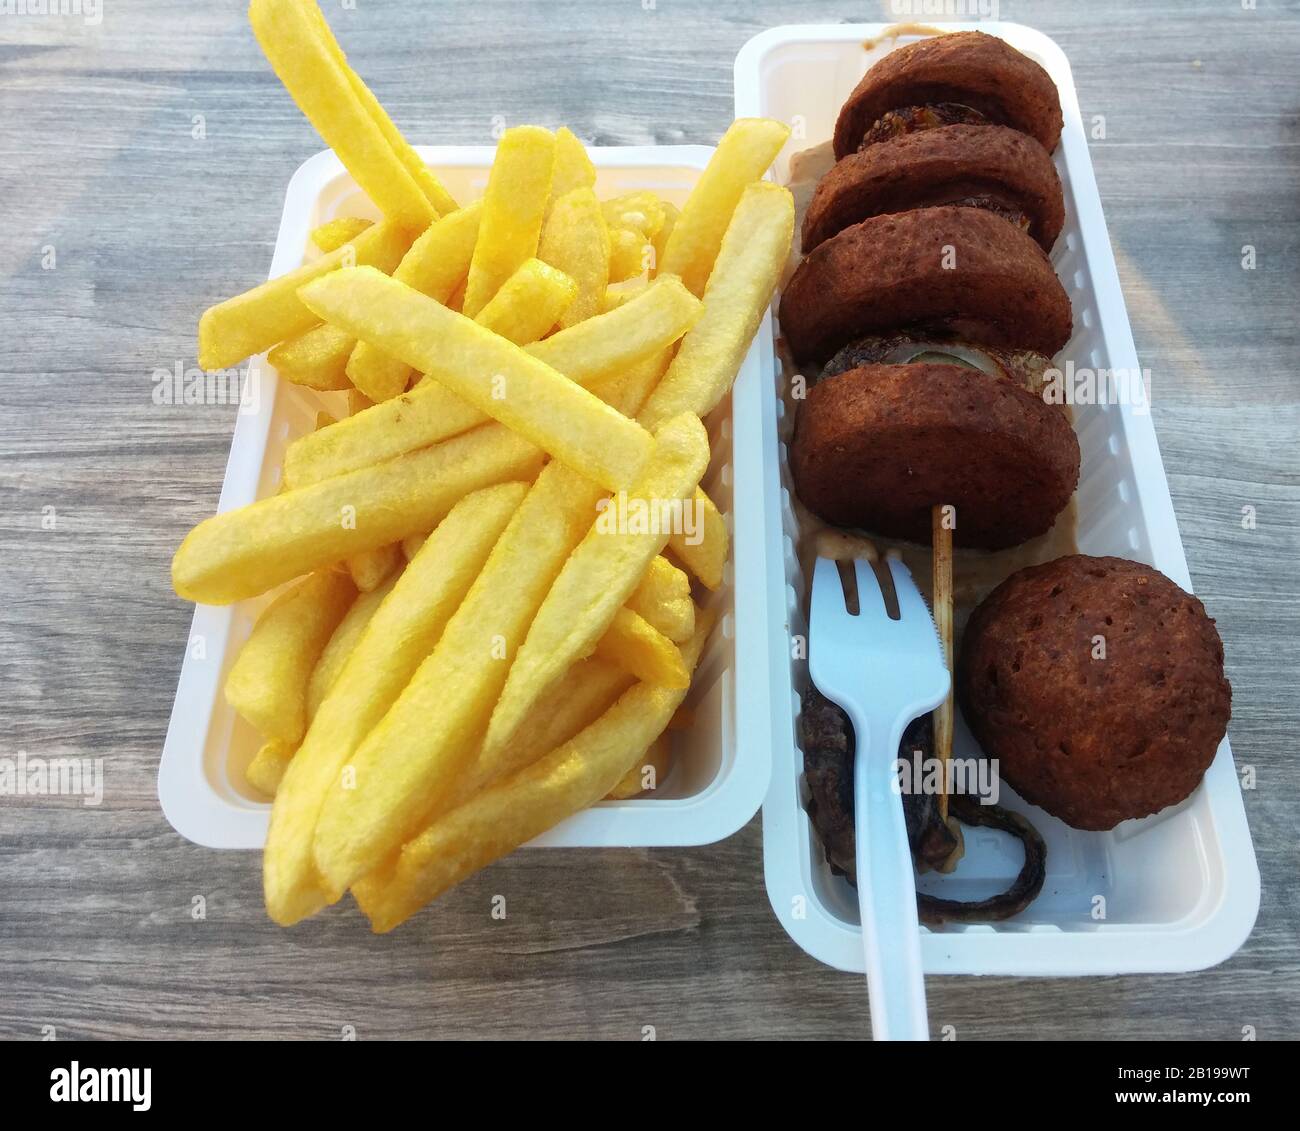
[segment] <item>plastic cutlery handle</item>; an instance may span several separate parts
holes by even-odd
[[[929,1034],[914,877],[901,800],[896,787],[896,758],[906,718],[862,716],[850,711],[858,742],[854,766],[857,884],[873,1034],[875,1040],[929,1040]]]

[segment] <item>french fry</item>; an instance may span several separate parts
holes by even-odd
[[[665,424],[656,434],[654,453],[644,474],[628,493],[602,512],[567,561],[543,603],[512,666],[489,724],[481,757],[494,758],[514,736],[533,705],[573,662],[590,654],[669,537],[669,523],[663,520],[664,505],[690,499],[709,461],[707,436],[697,416],[685,414]]]
[[[302,298],[318,316],[370,341],[433,377],[478,408],[562,461],[611,490],[623,489],[635,480],[653,448],[651,434],[554,369],[509,342],[370,267],[327,274],[301,290]]]
[[[333,56],[344,70],[354,94],[383,134],[393,151],[440,216],[456,210],[456,202],[401,134],[379,101],[350,66],[328,23],[315,0],[297,0],[313,17],[320,37]]]
[[[660,783],[667,777],[670,770],[672,757],[672,744],[671,735],[667,730],[655,739],[641,758],[636,761],[619,782],[606,796],[606,800],[626,800],[657,789]]]
[[[310,725],[326,695],[333,687],[377,609],[396,583],[399,573],[395,571],[378,587],[368,592],[360,592],[331,636],[313,670],[307,688],[307,717]]]
[[[685,411],[705,417],[728,393],[778,282],[789,253],[794,225],[793,197],[786,188],[760,180],[744,191],[722,244],[704,296],[705,312],[697,324],[684,338],[670,368],[643,411],[641,420],[652,429],[660,422]]]
[[[348,409],[349,417],[354,416],[369,409],[374,407],[374,402],[359,390],[354,388],[347,391]]]
[[[401,544],[403,553],[408,562],[415,557],[427,538],[427,535],[421,533],[409,535],[403,539]]]
[[[607,312],[617,309],[645,292],[650,286],[650,280],[641,279],[620,284],[613,284],[607,287],[601,302],[601,312]]]
[[[613,620],[596,645],[595,655],[619,666],[642,681],[672,687],[685,687],[689,685],[689,675],[676,645],[642,617],[625,606],[616,612]]]
[[[347,568],[358,590],[363,593],[368,593],[378,588],[394,571],[397,567],[402,555],[400,543],[390,543],[352,555],[346,561]]]
[[[225,691],[226,701],[267,739],[296,744],[301,738],[307,725],[307,688],[313,670],[325,646],[357,593],[347,576],[328,569],[309,576],[272,602],[259,618],[226,678]]]
[[[297,576],[355,554],[431,528],[468,492],[503,481],[532,479],[543,460],[538,449],[501,426],[487,426],[432,447],[297,490],[291,490],[209,518],[192,529],[172,560],[173,587],[179,596],[201,603],[227,604],[256,595]]]
[[[346,372],[347,361],[356,342],[353,337],[327,323],[322,323],[305,332],[283,342],[270,350],[266,358],[281,377],[293,383],[321,391],[337,391],[352,388]]]
[[[641,616],[673,642],[679,644],[690,638],[694,630],[694,605],[691,599],[690,582],[686,574],[662,557],[655,557],[625,607]]]
[[[651,272],[652,279],[663,273],[661,266],[665,255],[667,243],[675,227],[681,211],[672,203],[668,201],[662,201],[664,213],[664,219],[662,225],[653,238],[654,258],[655,265]]]
[[[652,240],[663,226],[666,214],[664,202],[654,193],[648,190],[638,190],[609,199],[602,204],[602,211],[608,225],[613,228],[627,228],[635,230],[648,240]]]
[[[444,304],[466,276],[478,234],[482,209],[481,202],[475,202],[436,221],[413,243],[392,272],[393,278]],[[413,372],[410,366],[372,345],[346,335],[354,346],[346,366],[349,381],[375,402],[383,402],[401,393],[407,386]]]
[[[467,495],[446,516],[377,610],[320,707],[277,792],[263,863],[265,900],[272,919],[285,926],[319,910],[327,901],[312,864],[313,833],[326,797],[337,784],[351,755],[401,692],[433,646],[464,597],[527,490],[523,484],[506,483]]]
[[[468,876],[608,794],[663,730],[686,691],[637,683],[598,719],[570,741],[515,774],[492,785],[430,825],[404,847],[391,868],[356,885],[353,893],[377,934],[390,930]],[[712,618],[701,614],[699,628],[683,652],[687,665],[693,668],[708,636]]]
[[[555,134],[555,160],[550,199],[550,207],[562,196],[575,189],[582,188],[594,188],[596,181],[596,170],[580,140],[566,127],[560,127]]]
[[[285,456],[285,481],[292,487],[305,486],[424,447],[485,422],[488,417],[433,379],[427,379],[405,394],[341,422],[328,436],[312,434],[291,442]],[[665,278],[618,311],[595,317],[525,348],[528,353],[552,366],[577,384],[603,389],[612,379],[658,357],[696,321],[703,306],[676,279]]]
[[[331,414],[322,410],[317,413],[315,420],[315,429],[319,430],[337,423],[337,419]]]
[[[613,283],[624,282],[645,275],[654,264],[653,245],[637,230],[626,228],[615,228],[610,230],[609,281]]]
[[[561,327],[571,326],[600,312],[602,299],[609,282],[610,264],[610,235],[599,203],[592,188],[579,187],[554,200],[544,224],[539,244],[538,257],[574,279],[577,287],[576,296],[559,320]]]
[[[745,189],[761,178],[790,135],[789,127],[772,119],[737,119],[726,131],[687,200],[668,237],[658,271],[678,275],[692,292],[702,296],[714,266],[724,234]]]
[[[480,311],[474,322],[519,346],[531,344],[549,332],[573,304],[579,293],[579,285],[572,277],[537,257],[525,261]]]
[[[499,142],[485,194],[479,235],[469,270],[462,313],[473,318],[526,259],[536,257],[544,214],[553,181],[556,147],[556,136],[538,126],[522,126],[506,130]]]
[[[258,790],[269,796],[274,796],[287,769],[288,764],[296,750],[296,743],[287,743],[276,740],[269,740],[260,747],[246,769],[245,774],[246,780]]]
[[[324,889],[334,898],[375,868],[441,809],[474,756],[477,742],[506,679],[510,661],[570,552],[587,532],[601,489],[559,462],[548,463],[510,521],[474,585],[408,686],[352,757],[354,787],[330,789],[316,832],[314,854]]]
[[[303,305],[296,293],[301,286],[347,265],[361,264],[375,266],[381,271],[393,270],[409,243],[411,237],[394,223],[381,223],[361,233],[355,240],[318,259],[207,309],[200,318],[198,338],[198,365],[207,370],[225,368],[311,329],[321,320]]]
[[[449,811],[463,804],[488,785],[536,761],[592,723],[636,681],[620,666],[594,656],[574,664],[549,693],[537,705],[516,742],[511,744],[506,756],[489,767],[476,759],[455,784],[445,806]]]
[[[372,114],[377,101],[363,102],[337,47],[321,37],[320,26],[324,22],[314,4],[305,4],[297,0],[250,0],[249,16],[255,35],[274,71],[310,122],[386,218],[419,232],[436,218],[436,209],[392,145],[390,136]]]
[[[310,234],[311,243],[321,252],[328,253],[354,239],[373,224],[372,220],[356,217],[338,217],[318,226]]]
[[[729,537],[725,519],[712,501],[703,490],[697,490],[694,499],[697,514],[701,517],[701,535],[698,539],[687,536],[684,532],[674,532],[669,541],[669,546],[676,558],[709,590],[716,591],[722,583],[729,550]]]

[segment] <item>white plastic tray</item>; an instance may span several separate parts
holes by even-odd
[[[1259,907],[1259,876],[1229,747],[1225,739],[1201,787],[1184,804],[1103,834],[1075,831],[1003,789],[1002,803],[1029,814],[1049,845],[1047,879],[1040,898],[1012,922],[922,930],[923,965],[930,974],[1078,975],[1199,969],[1227,959],[1249,935]],[[857,899],[845,879],[833,876],[803,806],[803,761],[796,737],[800,690],[807,684],[806,663],[792,664],[787,648],[770,652],[774,773],[763,811],[765,878],[773,909],[789,933],[811,956],[843,970],[863,970]],[[1044,66],[1059,87],[1065,127],[1055,159],[1065,190],[1066,226],[1051,257],[1074,306],[1074,336],[1060,356],[1085,366],[1136,369],[1138,364],[1067,60],[1057,44],[1037,31],[1011,23],[945,24],[949,30],[977,29],[1000,36]],[[1150,415],[1126,406],[1075,407],[1083,463],[1078,496],[1080,551],[1144,560],[1190,590],[1188,572]],[[785,180],[790,154],[829,139],[840,107],[869,65],[893,48],[889,41],[866,53],[863,41],[881,35],[886,25],[786,26],[761,33],[746,44],[735,61],[736,116],[771,116],[800,127],[777,162],[776,180]],[[790,632],[806,631],[801,610],[805,584],[795,552],[796,530],[785,458],[786,427],[769,363],[761,432],[770,457],[762,483],[769,573],[781,590]],[[920,880],[921,888],[963,899],[981,898],[1005,887],[1020,866],[1020,848],[988,830],[966,830],[967,856],[953,875]],[[957,755],[973,754],[971,736],[959,723]],[[1105,919],[1094,918],[1097,897],[1104,897]]]
[[[765,323],[742,368],[731,398],[707,420],[714,456],[703,485],[726,516],[733,535],[733,554],[722,589],[711,597],[722,615],[687,702],[695,712],[695,727],[677,733],[673,770],[651,798],[601,803],[554,828],[531,844],[550,846],[660,846],[710,843],[730,835],[754,817],[767,789],[771,765],[768,722],[769,652],[785,639],[780,590],[764,572],[763,447],[757,440],[771,375],[759,362],[770,352],[771,330]],[[229,607],[197,606],[160,765],[158,798],[172,826],[188,839],[210,847],[252,849],[264,845],[270,806],[244,781],[244,770],[257,748],[257,735],[226,703],[222,693],[226,672],[270,595]],[[342,394],[319,394],[278,380],[262,356],[252,362],[261,372],[258,398],[238,419],[218,509],[225,512],[276,491],[285,445],[312,428],[319,408],[340,411]],[[378,215],[330,151],[306,160],[290,181],[270,274],[272,278],[291,270],[310,255],[309,234],[314,226],[339,215]],[[713,150],[703,146],[591,148],[601,197],[638,188],[651,188],[681,204]],[[461,201],[481,196],[494,150],[490,147],[419,147],[419,151]],[[751,438],[733,446],[733,436]]]

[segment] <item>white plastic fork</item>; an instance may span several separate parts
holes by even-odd
[[[929,1040],[913,867],[895,766],[903,730],[910,721],[939,705],[949,692],[950,676],[943,659],[933,618],[904,563],[887,559],[900,612],[897,620],[888,615],[879,582],[869,562],[853,561],[859,612],[849,612],[836,562],[821,557],[814,571],[809,636],[809,673],[819,691],[846,711],[855,734],[854,786],[857,884],[873,1034],[876,1040]]]

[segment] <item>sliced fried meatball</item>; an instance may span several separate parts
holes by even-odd
[[[873,332],[910,328],[946,332],[973,343],[1055,355],[1069,339],[1072,325],[1071,303],[1042,248],[1033,239],[998,216],[977,208],[942,206],[872,217],[822,242],[801,262],[784,291],[779,309],[782,332],[796,360],[820,362],[850,340]]]
[[[1144,817],[1185,799],[1196,789],[1224,737],[1231,712],[1231,689],[1224,675],[1222,640],[1200,601],[1150,566],[1124,559],[1075,555],[1019,571],[997,587],[973,613],[965,631],[956,672],[956,690],[966,721],[988,756],[998,759],[1002,778],[1025,799],[1077,828],[1106,831],[1125,819]]]
[[[1075,490],[1080,464],[1078,439],[1064,414],[1014,382],[959,365],[916,363],[905,365],[868,365],[824,379],[811,388],[800,407],[789,455],[796,492],[805,506],[830,524],[862,528],[876,534],[922,542],[930,538],[932,506],[948,504],[956,507],[955,545],[992,549],[1015,545],[1048,530]]]
[[[1056,149],[1063,123],[1058,94],[1053,80],[1041,66],[999,38],[975,30],[932,37],[896,49],[871,67],[840,110],[834,136],[834,152],[837,160],[857,150],[869,128],[890,110],[927,104],[954,103],[973,109],[990,121],[1012,127],[1035,138],[1049,153]]]
[[[1064,224],[1064,209],[1061,182],[1049,154],[1032,137],[1003,126],[951,125],[909,134],[887,145],[876,145],[841,159],[819,183],[803,222],[801,247],[805,254],[843,229],[873,216],[944,204],[964,204],[988,208],[1008,218],[1024,217],[1030,236],[1049,252]]]

